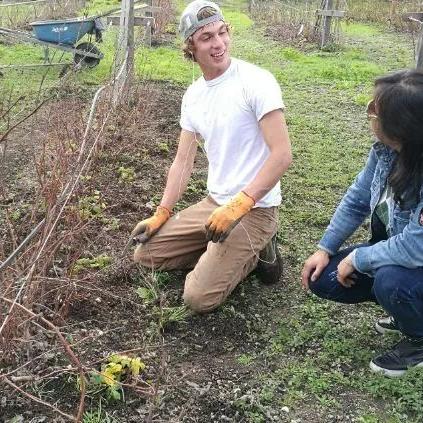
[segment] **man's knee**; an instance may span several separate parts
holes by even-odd
[[[192,310],[197,313],[206,313],[211,311],[218,307],[222,303],[222,299],[216,296],[212,296],[206,293],[202,290],[198,288],[191,282],[186,282],[185,285],[183,296],[184,303]]]
[[[153,269],[160,270],[165,270],[165,259],[157,256],[152,253],[149,249],[147,244],[145,245],[139,245],[136,249],[134,253],[134,262],[146,267]]]

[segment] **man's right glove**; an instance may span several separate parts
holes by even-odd
[[[162,206],[158,206],[153,216],[139,222],[131,233],[131,237],[138,243],[144,243],[150,239],[161,227],[170,217],[171,213],[167,208]]]

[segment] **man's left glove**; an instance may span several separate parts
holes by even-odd
[[[158,206],[153,216],[144,220],[139,222],[134,229],[131,234],[131,238],[135,240],[136,242],[143,243],[149,240],[161,227],[170,217],[170,212],[167,208],[162,206]]]
[[[238,224],[242,217],[250,211],[255,204],[255,200],[242,191],[241,191],[226,204],[215,209],[208,219],[206,226],[206,237],[207,241],[217,242],[221,242],[225,240],[233,228]]]

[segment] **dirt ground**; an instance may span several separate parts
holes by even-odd
[[[164,318],[161,309],[180,307],[184,273],[163,274],[159,280],[160,292],[154,301],[147,303],[136,294],[136,288],[158,282],[156,276],[133,265],[129,255],[121,257],[130,232],[137,221],[148,216],[162,191],[167,170],[176,151],[179,109],[183,88],[165,83],[155,83],[143,88],[152,100],[147,108],[141,104],[129,110],[121,110],[107,125],[104,147],[87,175],[78,193],[79,198],[90,197],[95,191],[105,205],[100,219],[91,219],[79,240],[79,255],[94,257],[104,254],[112,258],[111,266],[101,271],[85,271],[72,279],[73,287],[66,297],[67,305],[52,320],[59,326],[86,369],[100,369],[100,362],[113,353],[130,350],[144,361],[147,366],[142,378],[148,388],[141,394],[131,387],[125,388],[125,402],[102,404],[109,414],[123,422],[154,421],[218,422],[231,421],[245,421],[244,409],[238,405],[239,398],[244,403],[251,391],[257,388],[260,370],[255,364],[254,371],[238,361],[239,356],[259,352],[263,341],[269,336],[273,323],[285,311],[274,305],[280,293],[288,289],[280,286],[263,287],[252,276],[235,291],[230,300],[220,311],[206,316],[189,316],[177,322]],[[75,410],[78,399],[75,371],[67,371],[68,362],[51,334],[35,330],[25,348],[16,340],[15,360],[21,364],[28,360],[35,361],[14,375],[19,377],[37,374],[37,379],[19,385],[69,413]],[[29,202],[34,188],[33,160],[44,150],[36,141],[42,137],[21,137],[19,130],[9,141],[5,171],[10,203],[17,209]],[[24,422],[61,421],[57,414],[21,396],[3,384],[0,388],[0,421],[11,421],[13,417],[22,416]],[[207,162],[200,148],[193,177],[180,206],[186,206],[204,196]],[[54,113],[45,114],[41,112],[29,122],[32,135],[43,120],[54,121]],[[99,395],[90,394],[87,399],[87,410],[98,408]],[[85,107],[82,99],[66,99],[68,106],[73,102],[72,110]],[[268,421],[283,421],[284,412],[275,409]],[[133,169],[133,177],[124,180],[120,168]],[[28,222],[22,217],[21,236],[30,228]],[[59,278],[53,277],[45,283],[52,288]],[[71,126],[76,127],[81,115],[76,114]],[[51,110],[60,109],[61,104],[55,104]],[[3,372],[12,370],[6,363]],[[3,226],[3,238],[7,235]]]

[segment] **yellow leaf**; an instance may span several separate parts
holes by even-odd
[[[107,369],[102,372],[101,371],[102,381],[103,383],[109,386],[115,386],[117,383],[116,379],[114,374],[109,372],[108,369]]]
[[[138,357],[131,360],[130,365],[131,372],[134,377],[138,376],[140,372],[141,371],[145,369],[145,364],[141,361],[142,360]]]
[[[114,354],[108,357],[109,364],[110,363],[119,363],[120,361],[120,356],[115,354]]]
[[[106,371],[114,375],[121,375],[122,371],[122,365],[117,363],[108,363],[105,367],[105,371]]]
[[[126,356],[120,356],[120,363],[121,363],[123,367],[129,367],[131,362],[131,358],[130,358]]]

